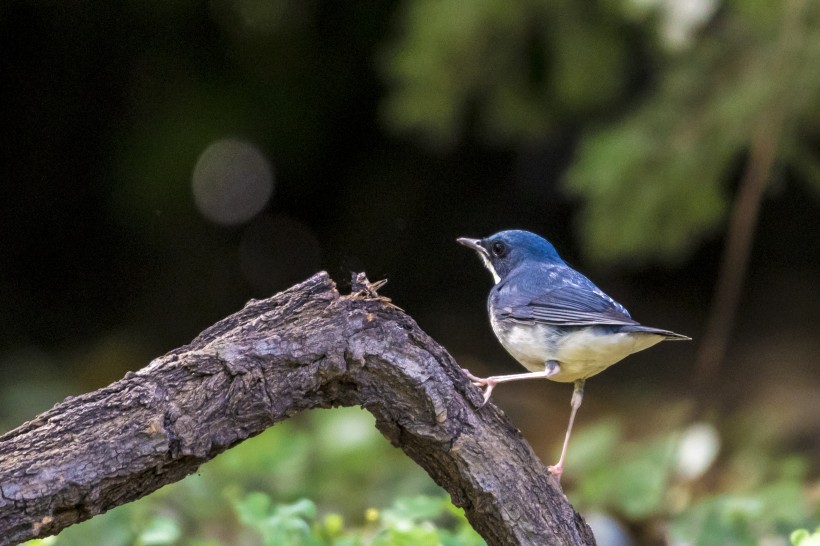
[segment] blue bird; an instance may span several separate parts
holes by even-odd
[[[687,340],[691,338],[670,331],[644,326],[635,321],[624,307],[606,294],[584,275],[575,270],[562,260],[551,243],[536,234],[520,230],[501,231],[484,239],[458,238],[458,242],[476,251],[496,282],[488,297],[488,310],[492,329],[502,345],[529,373],[479,378],[464,370],[476,386],[484,387],[484,405],[488,401],[495,386],[500,383],[526,379],[544,378],[559,382],[574,383],[569,422],[560,458],[549,470],[560,479],[562,473],[569,439],[576,413],[582,402],[585,380],[597,374],[631,354],[648,348],[664,340]]]

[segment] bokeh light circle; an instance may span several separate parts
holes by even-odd
[[[234,225],[247,222],[262,210],[273,193],[274,180],[273,171],[270,163],[262,152],[253,144],[235,139],[221,139],[210,144],[201,154],[194,169],[192,179],[192,189],[195,203],[201,214],[209,220],[222,225]]]

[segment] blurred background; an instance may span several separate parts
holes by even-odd
[[[371,280],[390,279],[383,291],[476,375],[524,371],[495,341],[484,310],[492,279],[472,252],[454,243],[458,236],[482,237],[507,228],[525,228],[551,239],[563,257],[627,307],[640,322],[691,335],[695,341],[662,345],[630,358],[589,381],[562,483],[569,498],[593,525],[600,544],[788,544],[791,531],[820,525],[820,291],[820,4],[814,0],[524,0],[335,2],[316,0],[145,0],[68,2],[0,0],[0,173],[0,433],[12,429],[68,396],[100,388],[184,343],[252,298],[268,297],[324,268],[346,292],[351,272],[366,271]],[[183,482],[61,533],[55,544],[482,544],[429,478],[379,436],[368,413],[355,408],[303,414],[226,453]],[[500,387],[494,397],[548,465],[556,461],[569,415],[570,386],[532,381]]]

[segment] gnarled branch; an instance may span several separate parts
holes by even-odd
[[[476,412],[481,393],[469,384],[450,355],[422,331],[409,316],[367,290],[341,297],[327,273],[321,273],[269,299],[250,302],[240,311],[208,328],[189,344],[154,360],[146,367],[102,389],[63,401],[33,420],[0,437],[0,545],[6,545],[49,534],[143,496],[196,471],[198,466],[230,447],[303,410],[319,407],[360,405],[372,413],[381,432],[422,467],[463,507],[472,526],[492,545],[594,544],[593,535],[516,429],[492,404]]]

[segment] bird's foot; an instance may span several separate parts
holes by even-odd
[[[484,407],[490,399],[493,390],[497,384],[497,382],[494,377],[482,378],[478,377],[469,372],[467,369],[461,369],[472,383],[474,385],[483,389],[483,401],[479,408]]]
[[[473,383],[482,382],[484,381],[484,379],[476,376],[471,373],[468,369],[462,367],[462,371],[468,379],[470,379]]]
[[[547,466],[547,470],[556,477],[559,482],[563,473],[563,463],[557,463],[559,464]]]

